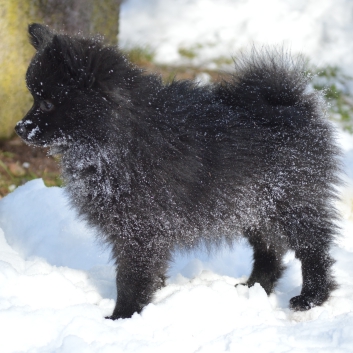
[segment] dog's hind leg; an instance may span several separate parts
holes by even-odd
[[[329,253],[331,244],[336,230],[329,213],[325,208],[301,207],[293,210],[286,220],[290,246],[295,252],[295,256],[301,261],[302,269],[302,276],[303,282],[300,296],[293,297],[290,301],[290,307],[294,310],[307,310],[315,306],[323,304],[329,297],[332,290],[336,288],[336,284],[331,273],[331,268],[334,261]]]
[[[315,306],[323,304],[328,298],[332,290],[336,288],[336,285],[331,276],[330,271],[331,266],[334,262],[327,250],[323,250],[321,246],[319,251],[313,247],[308,247],[307,249],[303,249],[296,251],[296,257],[301,261],[302,267],[302,273],[303,283],[301,293],[299,296],[293,297],[290,301],[290,307],[294,310],[301,310],[299,311],[307,310]]]
[[[276,247],[272,244],[266,242],[266,235],[261,233],[258,229],[247,229],[244,234],[248,239],[250,244],[253,248],[254,253],[253,256],[253,268],[250,276],[246,284],[250,287],[257,283],[258,283],[263,287],[267,294],[270,294],[273,290],[276,283],[281,276],[285,268],[282,263],[282,259],[284,251],[281,247]]]

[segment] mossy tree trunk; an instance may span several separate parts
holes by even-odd
[[[31,57],[35,52],[28,42],[27,27],[29,23],[38,22],[47,24],[59,31],[74,33],[80,32],[85,35],[98,33],[103,35],[108,43],[113,44],[117,43],[119,12],[121,0],[9,0],[0,0],[0,31],[2,38],[0,45],[0,139],[5,139],[11,136],[16,122],[20,120],[31,106],[31,98],[25,86],[25,72]]]
[[[0,139],[7,138],[13,134],[13,129],[16,121],[20,120],[31,104],[31,99],[26,88],[24,78],[29,59],[33,53],[32,49],[28,43],[27,30],[27,19],[31,13],[29,3],[25,1],[7,0],[0,0],[0,33],[3,35],[0,43]]]
[[[104,36],[107,42],[111,44],[116,44],[119,24],[119,11],[122,0],[29,0],[33,3],[37,3],[38,12],[45,23],[59,31],[62,30],[68,33],[75,33],[80,32],[85,35],[98,33]]]

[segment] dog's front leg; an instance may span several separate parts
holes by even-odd
[[[164,285],[164,280],[169,258],[169,252],[160,245],[158,246],[150,242],[146,244],[140,241],[124,247],[121,251],[116,250],[117,256],[117,273],[116,277],[117,291],[117,300],[115,308],[109,319],[130,318],[135,312],[140,313],[144,306],[151,302],[156,291]]]

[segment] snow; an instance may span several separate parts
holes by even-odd
[[[342,235],[332,252],[336,259],[335,274],[340,286],[325,305],[306,312],[291,312],[288,308],[288,300],[300,292],[301,279],[299,262],[289,253],[285,260],[288,268],[273,294],[268,297],[259,284],[251,288],[233,285],[245,281],[251,270],[251,250],[244,241],[231,250],[225,249],[210,255],[203,251],[185,256],[179,254],[171,267],[168,285],[158,292],[154,302],[130,319],[112,321],[103,319],[114,309],[115,292],[114,267],[109,261],[109,250],[97,241],[93,232],[81,221],[69,206],[62,189],[55,187],[46,188],[41,179],[36,179],[20,187],[0,201],[0,304],[1,352],[191,352],[225,352],[229,351],[254,352],[308,352],[312,350],[323,352],[349,352],[353,346],[353,240],[350,236],[353,227],[352,198],[348,198],[340,206],[344,219]],[[348,136],[343,132],[340,139],[348,148]],[[352,196],[353,183],[346,187]]]
[[[239,352],[286,353],[305,352],[353,352],[353,222],[353,136],[345,132],[339,132],[339,141],[344,152],[345,184],[339,206],[343,218],[341,235],[331,252],[337,261],[333,268],[340,288],[334,291],[328,302],[307,312],[291,312],[288,307],[288,299],[300,293],[301,285],[300,265],[291,252],[284,258],[288,269],[269,298],[258,284],[251,288],[233,285],[245,281],[251,270],[251,251],[244,240],[231,249],[222,249],[209,255],[205,250],[186,255],[178,254],[171,266],[167,286],[158,292],[154,301],[138,314],[129,319],[113,321],[103,319],[113,311],[116,296],[114,266],[110,260],[110,250],[96,239],[94,230],[88,228],[69,205],[63,190],[56,187],[47,188],[39,178],[18,188],[0,201],[0,325],[2,353],[87,352],[136,352],[200,352],[204,353]],[[213,1],[209,0],[130,0],[123,4],[121,15],[121,42],[151,45],[157,52],[157,60],[167,62],[182,62],[177,48],[204,45],[194,63],[209,60],[214,54],[228,56],[253,42],[289,44],[294,51],[302,51],[317,63],[338,63],[348,71],[353,69],[352,60],[353,42],[350,38],[353,27],[353,2],[346,0],[286,0]],[[200,81],[207,82],[208,76],[199,76]]]
[[[122,8],[121,15],[119,41],[120,45],[125,46],[137,45],[149,47],[156,52],[156,61],[163,63],[183,63],[183,57],[179,54],[179,49],[191,49],[197,56],[191,60],[194,64],[210,64],[214,58],[229,58],[236,55],[239,50],[248,48],[254,43],[259,45],[270,44],[282,44],[290,49],[295,53],[303,53],[316,65],[337,65],[353,76],[352,54],[353,50],[352,34],[353,30],[353,2],[349,0],[215,0],[150,0],[144,2],[140,0],[128,0]]]

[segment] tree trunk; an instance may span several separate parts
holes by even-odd
[[[38,3],[37,7],[44,23],[49,25],[57,30],[64,30],[65,32],[74,34],[79,32],[84,35],[95,34],[99,33],[105,37],[105,40],[111,44],[116,44],[119,24],[119,13],[120,5],[122,0],[103,0],[99,1],[95,0],[31,0]]]

